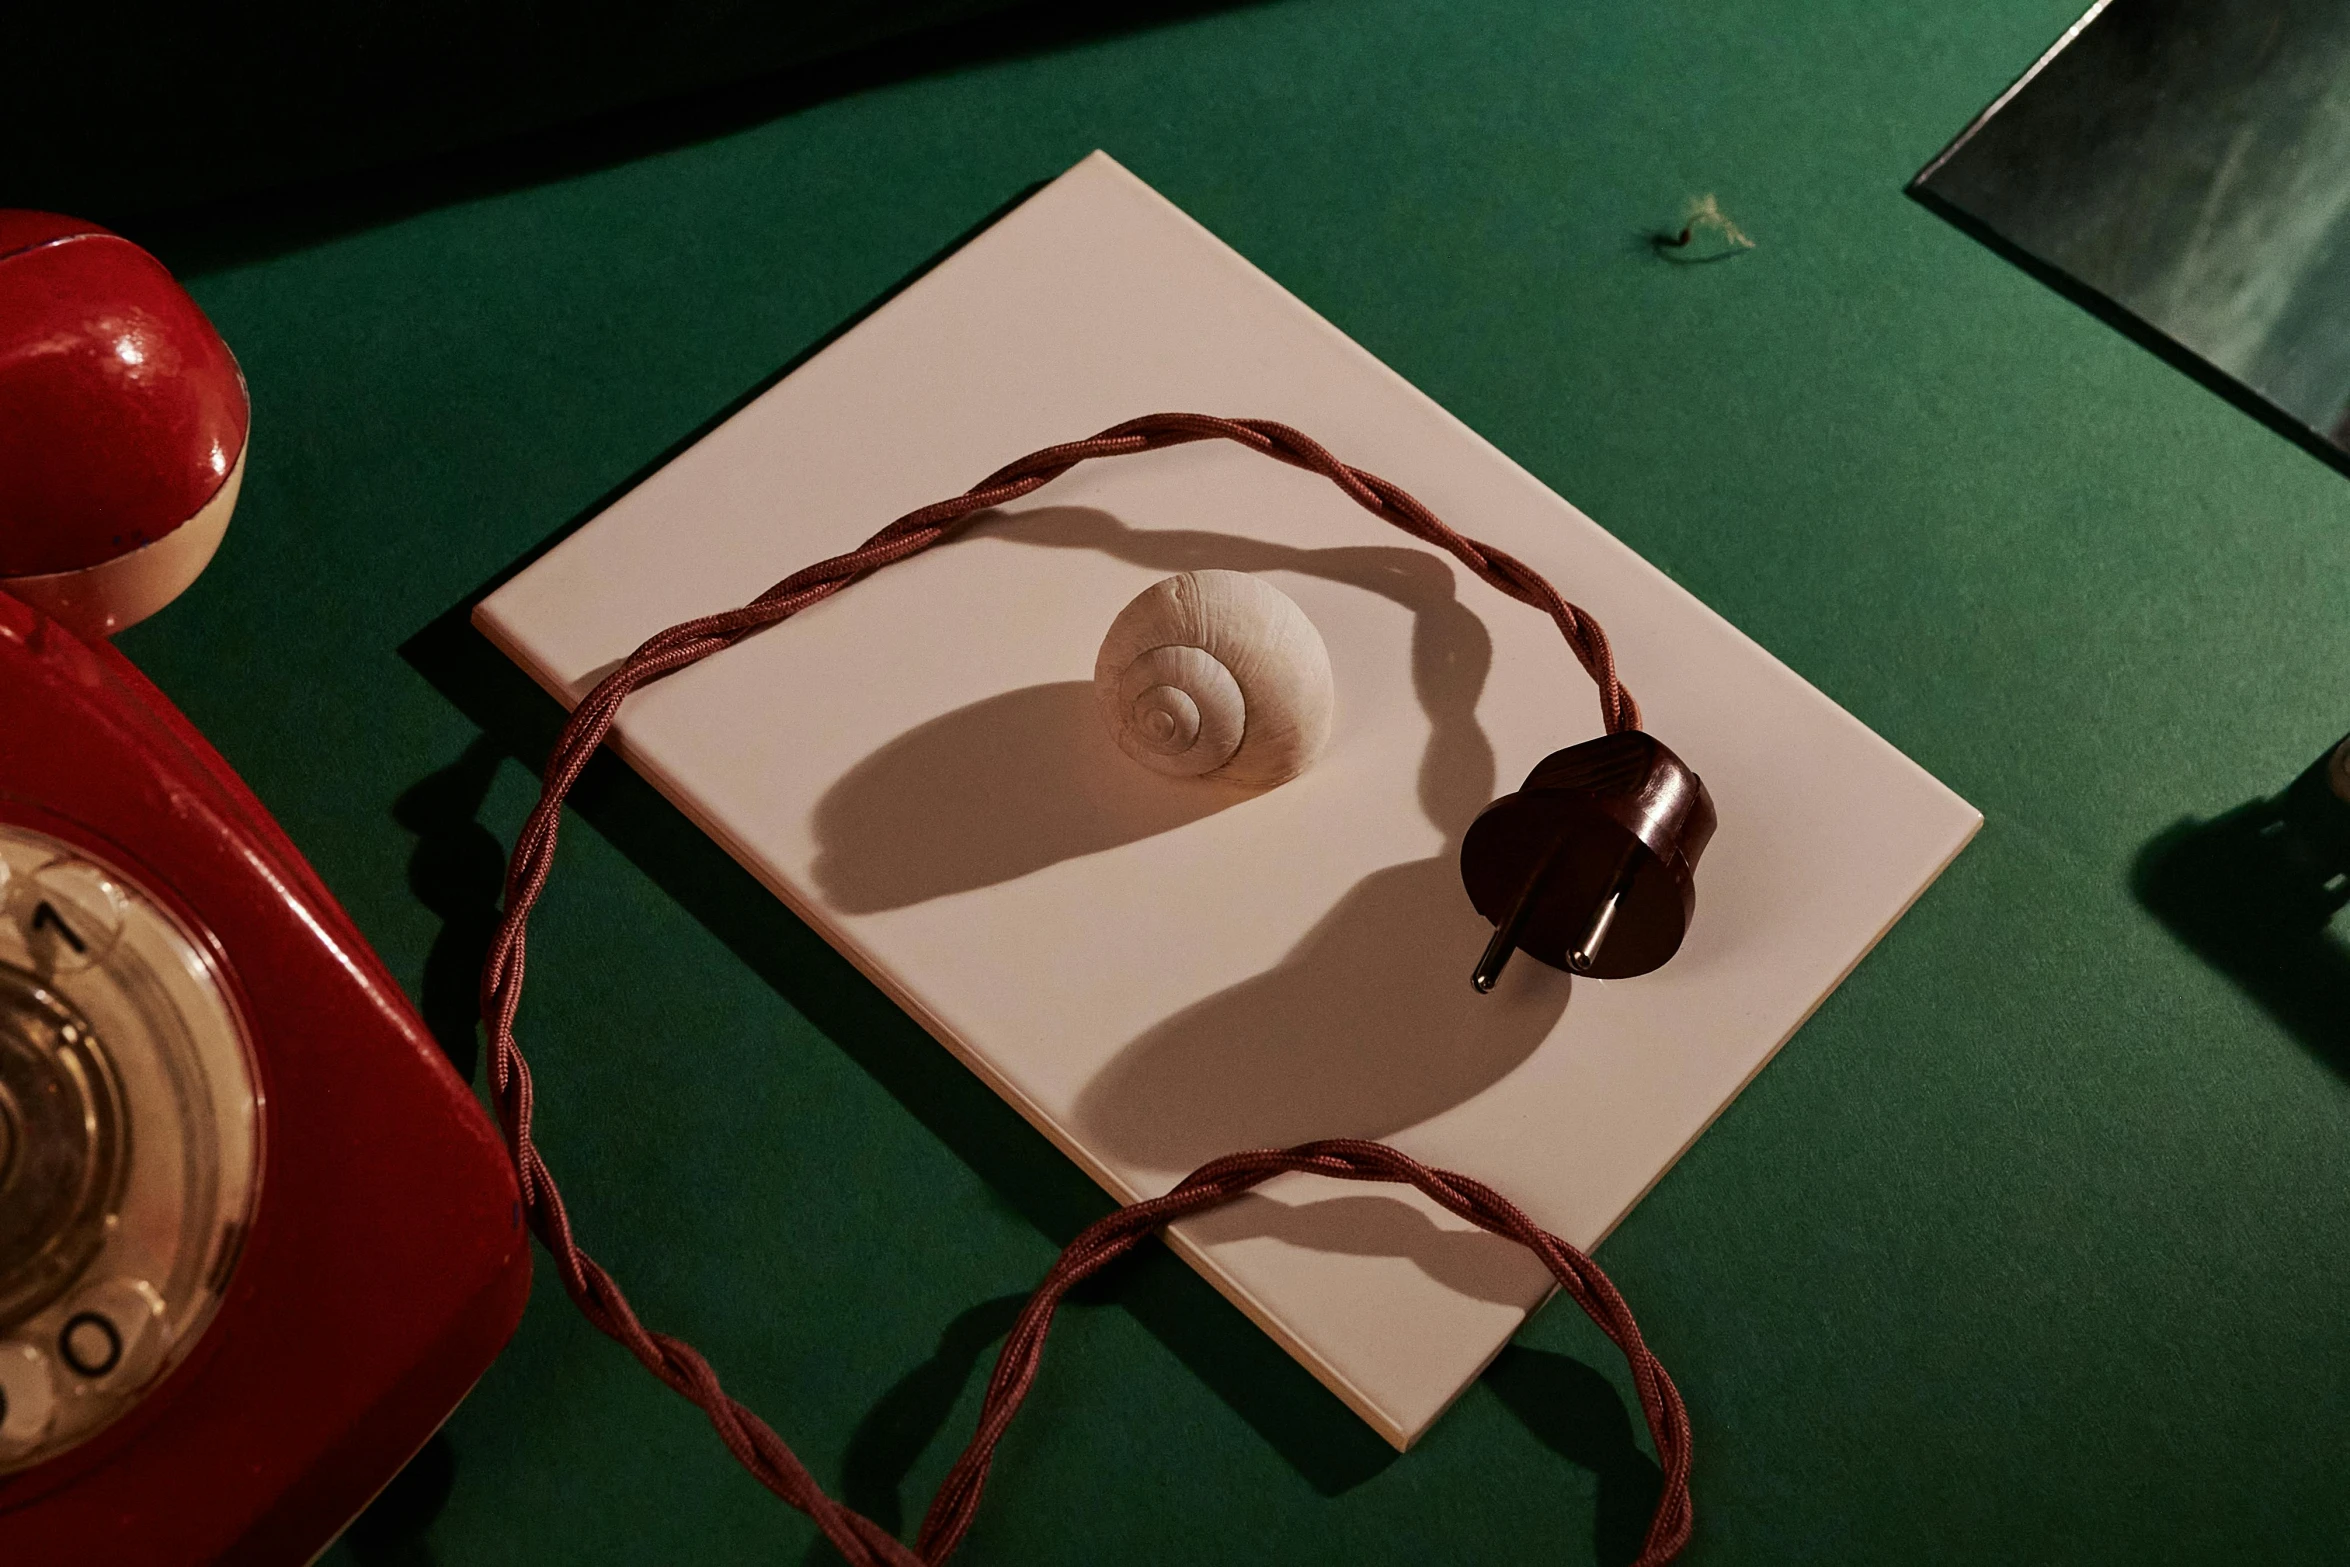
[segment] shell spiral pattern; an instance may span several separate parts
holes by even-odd
[[[1094,689],[1106,723],[1122,751],[1144,765],[1169,775],[1218,778],[1261,788],[1283,783],[1308,768],[1328,738],[1335,703],[1329,655],[1319,633],[1295,602],[1254,575],[1209,569],[1166,578],[1136,596],[1113,621],[1096,658]]]

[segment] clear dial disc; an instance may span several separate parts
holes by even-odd
[[[93,1436],[127,1412],[192,1350],[217,1309],[249,1224],[260,1175],[260,1097],[244,1027],[203,945],[131,879],[61,840],[0,823],[0,1474],[31,1467]]]

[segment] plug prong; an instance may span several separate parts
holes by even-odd
[[[1534,905],[1535,895],[1558,852],[1556,846],[1537,864],[1506,917],[1499,921],[1472,975],[1472,985],[1479,994],[1491,994],[1516,945]]]
[[[1628,846],[1622,856],[1608,893],[1598,907],[1586,932],[1569,955],[1568,963],[1571,973],[1588,976],[1596,966],[1601,949],[1608,936],[1631,885],[1637,858],[1635,846]]]
[[[1497,925],[1472,974],[1472,987],[1481,994],[1490,994],[1515,947],[1515,920]]]
[[[1600,950],[1608,935],[1622,901],[1623,891],[1619,888],[1600,905],[1591,926],[1577,946],[1569,955],[1569,970],[1580,975],[1589,975],[1596,965]]]

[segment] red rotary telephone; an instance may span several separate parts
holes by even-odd
[[[225,527],[243,461],[244,385],[210,325],[151,257],[104,231],[37,214],[0,215],[0,596],[0,1560],[10,1567],[311,1560],[439,1425],[511,1335],[529,1292],[529,1255],[514,1176],[490,1121],[349,919],[253,795],[185,718],[101,636],[157,607],[196,575]],[[79,638],[25,597],[84,629]]]

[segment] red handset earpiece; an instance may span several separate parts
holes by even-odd
[[[0,476],[0,588],[89,640],[112,635],[175,599],[208,564],[227,526],[242,480],[251,412],[237,361],[199,307],[162,265],[137,245],[96,225],[48,213],[0,209]]]

